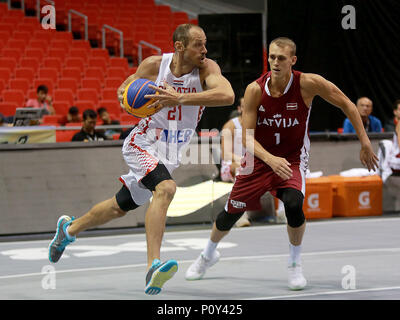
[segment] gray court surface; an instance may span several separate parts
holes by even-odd
[[[208,226],[195,230],[166,231],[162,249],[162,259],[177,259],[180,268],[174,278],[166,283],[161,294],[154,296],[144,294],[146,259],[145,234],[139,234],[81,237],[66,249],[64,255],[57,264],[51,264],[47,259],[47,248],[50,240],[0,242],[0,299],[33,299],[56,300],[62,299],[109,300],[151,300],[155,299],[172,300],[268,300],[279,299],[292,300],[296,299],[307,300],[355,299],[360,300],[400,299],[400,216],[332,220],[308,222],[303,244],[302,255],[304,274],[308,281],[307,287],[301,291],[290,291],[287,286],[288,241],[285,224],[265,225],[234,229],[220,244],[221,260],[207,272],[204,278],[198,281],[186,281],[184,277],[185,271],[202,250],[210,234]]]

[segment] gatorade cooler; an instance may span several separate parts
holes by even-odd
[[[332,208],[333,204],[333,196],[332,181],[327,177],[321,177],[317,178],[306,178],[306,191],[303,205],[303,209],[306,219],[315,219],[332,218],[333,214]]]
[[[354,216],[373,216],[382,215],[382,181],[380,176],[376,175],[364,177],[344,177],[336,175],[328,177],[332,180],[333,194],[333,216],[339,216],[343,217]]]

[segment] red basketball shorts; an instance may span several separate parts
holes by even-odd
[[[274,173],[269,166],[258,161],[256,161],[254,165],[254,170],[249,174],[240,174],[236,176],[236,179],[228,200],[225,206],[225,210],[229,213],[234,213],[243,212],[249,210],[260,210],[260,197],[268,191],[276,198],[277,190],[283,188],[293,188],[300,191],[305,195],[305,179],[306,169],[298,164],[292,164],[290,167],[293,172],[292,176],[289,180],[284,180]]]

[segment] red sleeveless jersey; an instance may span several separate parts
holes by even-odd
[[[301,95],[300,86],[300,78],[301,72],[293,70],[291,78],[283,95],[277,98],[271,97],[269,91],[267,83],[270,79],[271,72],[266,73],[256,80],[262,89],[261,103],[258,108],[256,129],[255,130],[255,139],[270,153],[275,156],[283,157],[292,164],[302,164],[306,166],[308,162],[310,142],[309,139],[308,126],[310,110],[305,104]],[[255,157],[255,164],[261,160]]]

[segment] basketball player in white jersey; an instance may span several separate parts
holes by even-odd
[[[155,82],[161,89],[154,106],[162,109],[155,114],[140,121],[125,140],[122,150],[124,158],[130,169],[128,173],[120,177],[122,188],[115,196],[94,206],[84,215],[76,219],[66,216],[61,216],[58,221],[56,234],[49,246],[49,260],[54,263],[59,260],[66,246],[76,240],[76,235],[83,231],[106,223],[116,218],[124,216],[128,212],[144,204],[153,196],[145,217],[145,223],[147,246],[147,259],[148,265],[145,283],[145,294],[159,294],[164,283],[174,275],[178,268],[176,260],[169,260],[163,263],[160,260],[160,249],[164,232],[167,210],[176,192],[176,185],[171,176],[172,171],[178,167],[182,148],[189,143],[203,112],[204,107],[226,106],[234,103],[234,93],[228,80],[222,76],[219,66],[213,61],[206,58],[206,37],[204,31],[199,27],[188,23],[177,27],[173,35],[175,52],[146,58],[140,65],[135,73],[124,81],[117,92],[120,103],[127,83],[139,78],[146,78]]]
[[[244,98],[242,96],[239,100],[239,105],[237,106],[238,116],[231,119],[225,123],[221,131],[221,171],[220,169],[221,180],[225,182],[234,182],[234,178],[240,166],[242,156],[245,154],[245,149],[242,144],[242,107]]]

